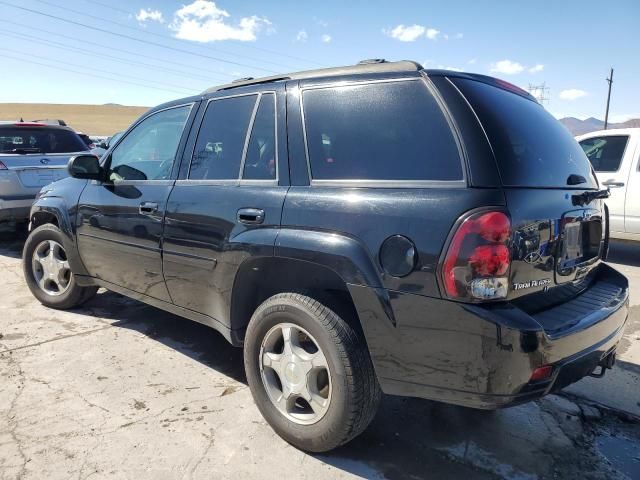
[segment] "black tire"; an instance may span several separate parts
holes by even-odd
[[[58,227],[52,224],[45,224],[38,227],[31,232],[26,241],[23,250],[22,260],[25,279],[28,286],[33,295],[45,306],[57,309],[69,309],[82,305],[96,294],[98,287],[91,286],[87,287],[79,286],[76,281],[75,276],[71,275],[68,286],[63,293],[56,295],[49,294],[39,286],[38,282],[35,277],[32,265],[32,260],[34,251],[43,241],[52,240],[63,246],[65,242],[64,236]]]
[[[335,448],[349,441],[364,431],[375,416],[381,396],[381,392],[366,344],[361,334],[329,308],[310,297],[295,293],[282,293],[269,298],[256,309],[248,325],[244,346],[244,360],[247,378],[254,400],[265,419],[282,438],[296,447],[309,452],[324,452]],[[259,360],[262,342],[266,335],[272,328],[281,323],[295,324],[311,334],[326,358],[332,383],[331,401],[323,418],[310,425],[301,425],[288,419],[271,401],[262,380]]]

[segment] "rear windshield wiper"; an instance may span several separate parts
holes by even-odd
[[[20,148],[16,148],[8,150],[3,150],[2,153],[13,153],[19,154],[40,153],[44,153],[40,148],[36,147],[22,147]]]
[[[610,197],[610,191],[608,188],[606,189],[591,191],[587,191],[581,194],[572,195],[572,202],[574,206],[582,206],[588,204],[595,199],[604,199]]]

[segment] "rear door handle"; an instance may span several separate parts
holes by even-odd
[[[624,187],[626,183],[622,182],[618,182],[614,180],[608,180],[602,183],[604,186],[617,188],[620,187]]]
[[[255,208],[240,208],[237,213],[237,218],[240,223],[247,224],[260,224],[264,222],[265,213],[264,210]]]
[[[143,215],[149,215],[154,213],[157,212],[157,211],[159,207],[158,203],[154,202],[142,202],[139,207],[139,213]]]

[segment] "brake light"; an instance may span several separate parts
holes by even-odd
[[[531,377],[529,381],[532,382],[536,382],[544,380],[550,378],[553,372],[553,366],[549,365],[545,365],[535,369],[532,373]]]
[[[8,170],[8,169],[5,164],[1,161],[0,162],[0,170]]]
[[[34,122],[21,122],[14,124],[14,126],[19,127],[39,127],[46,126],[46,124]]]
[[[508,273],[510,266],[510,256],[509,243],[511,228],[510,220],[505,213],[498,211],[476,213],[465,219],[457,228],[450,242],[441,270],[443,284],[446,295],[450,298],[464,300],[489,300],[505,298],[508,291]]]

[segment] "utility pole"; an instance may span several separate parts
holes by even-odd
[[[611,91],[613,80],[613,76],[614,70],[615,69],[611,68],[610,72],[610,76],[605,80],[608,82],[608,95],[607,100],[605,117],[604,124],[604,130],[606,130],[608,125],[609,108],[610,104]]]

